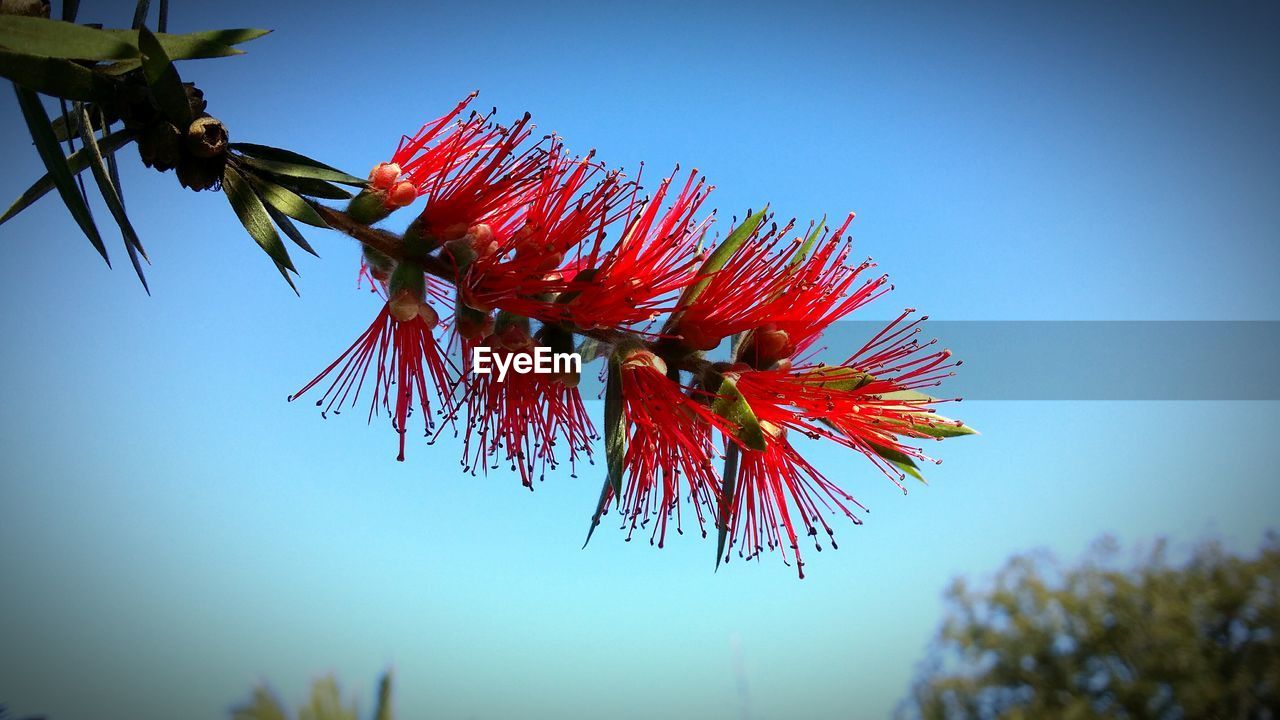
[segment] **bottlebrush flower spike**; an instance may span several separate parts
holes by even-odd
[[[555,302],[555,296],[566,291],[580,266],[580,258],[570,257],[586,240],[602,237],[606,227],[627,211],[618,209],[634,185],[623,181],[617,171],[607,171],[593,160],[594,151],[583,158],[569,158],[558,141],[550,150],[545,170],[522,213],[509,215],[506,227],[490,225],[496,244],[493,252],[480,255],[469,265],[459,283],[468,306],[483,310],[499,308],[543,321],[554,322],[568,320],[567,309]]]
[[[749,238],[722,269],[713,274],[695,302],[682,310],[672,332],[682,336],[686,344],[695,349],[708,350],[717,346],[724,337],[762,328],[775,333],[764,348],[769,356],[754,359],[760,368],[808,348],[831,323],[889,291],[886,275],[854,287],[862,273],[874,265],[868,260],[856,266],[847,265],[852,241],[840,239],[853,218],[852,213],[833,233],[815,227],[810,235],[817,240],[816,250],[809,257],[801,259],[802,247],[808,243],[799,239],[785,240],[793,225],[758,233]]]
[[[795,431],[811,438],[831,440],[863,454],[904,492],[902,467],[929,458],[904,439],[941,437],[931,429],[953,421],[937,420],[930,405],[938,401],[915,392],[918,388],[935,386],[952,374],[949,351],[926,352],[936,341],[921,344],[917,339],[923,319],[904,323],[911,311],[906,311],[839,366],[812,365],[795,366],[787,359],[766,370],[754,370],[740,364],[730,376],[767,433],[764,451],[742,450],[741,468],[733,498],[723,498],[721,510],[743,557],[754,557],[763,549],[781,548],[785,559],[789,548],[803,577],[796,527],[815,537],[820,524],[835,547],[833,532],[822,511],[838,512],[860,524],[852,509],[865,507],[807,463],[791,445],[787,434]]]
[[[716,428],[723,432],[730,430],[728,423],[702,403],[688,395],[680,383],[668,377],[666,364],[653,353],[641,350],[631,354],[621,365],[623,416],[629,429],[624,465],[624,479],[620,505],[628,542],[637,529],[643,529],[654,522],[649,542],[663,548],[669,521],[674,515],[677,534],[683,534],[681,502],[682,493],[690,499],[698,525],[705,538],[705,516],[715,511],[719,480],[712,463],[713,449],[711,431]],[[611,487],[606,485],[599,510],[607,508],[614,498]]]
[[[570,291],[575,296],[566,303],[574,323],[583,328],[617,328],[649,321],[672,308],[678,292],[692,282],[704,257],[698,248],[715,214],[696,222],[694,217],[712,189],[695,171],[691,172],[671,207],[661,210],[675,175],[664,179],[651,199],[628,220],[619,241],[605,253],[601,248],[602,239],[598,238],[582,262],[583,271],[573,278]]]
[[[591,460],[591,444],[597,436],[575,383],[571,384],[562,376],[515,370],[514,357],[523,355],[532,364],[537,343],[520,324],[506,324],[494,334],[479,340],[460,337],[466,372],[464,394],[457,409],[466,409],[463,465],[474,475],[496,467],[499,459],[505,460],[520,476],[523,485],[532,489],[534,476],[542,479],[548,466],[553,470],[560,465],[555,452],[562,442],[567,449],[571,472],[575,474],[579,455]],[[469,364],[475,347],[488,347],[492,364],[511,368],[504,377],[495,372],[479,373]]]
[[[344,405],[354,406],[373,366],[377,368],[371,385],[370,422],[380,406],[387,411],[399,436],[398,460],[403,462],[408,419],[415,404],[421,412],[425,432],[429,435],[433,428],[431,397],[435,396],[445,412],[450,410],[449,396],[456,373],[441,353],[433,332],[439,320],[436,312],[423,300],[425,288],[422,268],[409,263],[400,263],[389,281],[390,296],[366,331],[332,363],[288,400],[293,401],[306,393],[336,371],[336,376],[315,405],[324,408],[322,415],[339,414]]]

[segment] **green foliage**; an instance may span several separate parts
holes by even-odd
[[[942,626],[933,657],[926,663],[900,716],[930,719],[969,718],[1271,718],[1280,706],[1280,536],[1269,534],[1255,558],[1233,556],[1211,541],[1198,546],[1185,564],[1170,564],[1166,543],[1160,542],[1131,568],[1114,567],[1115,542],[1102,540],[1081,565],[1064,569],[1046,555],[1025,555],[1012,558],[988,587],[978,588],[958,579],[948,591],[949,613]]]
[[[122,234],[131,261],[145,289],[142,261],[147,259],[132,222],[126,214],[115,152],[135,140],[143,163],[163,173],[176,168],[180,184],[195,191],[222,188],[244,227],[270,258],[292,288],[295,270],[276,228],[308,253],[317,254],[293,222],[327,228],[309,198],[344,199],[352,195],[332,183],[362,187],[365,181],[293,151],[250,143],[227,144],[228,131],[206,112],[202,92],[191,83],[183,83],[173,61],[200,58],[219,58],[244,53],[233,46],[261,37],[269,31],[256,29],[224,29],[177,34],[167,34],[168,1],[159,0],[155,34],[144,25],[154,3],[140,0],[135,5],[130,30],[75,24],[78,2],[63,2],[60,21],[41,17],[0,14],[0,76],[13,81],[33,142],[48,172],[17,199],[0,218],[2,224],[54,189],[96,250],[107,260],[107,252],[93,218],[79,173],[90,169],[105,205]],[[61,116],[51,120],[36,92],[60,99],[64,107]],[[123,121],[127,129],[112,133],[111,124]],[[67,113],[67,101],[78,102],[75,113]],[[75,139],[87,146],[76,152]],[[58,142],[68,143],[65,155]]]
[[[337,680],[330,675],[314,681],[307,702],[297,711],[296,720],[358,720],[359,716],[355,701],[343,702]],[[232,709],[231,720],[290,720],[290,716],[282,702],[265,685],[254,688],[250,700]],[[391,701],[391,675],[389,671],[380,678],[378,692],[373,711],[368,717],[372,720],[392,720]]]

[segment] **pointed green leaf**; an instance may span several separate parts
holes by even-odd
[[[627,425],[623,405],[621,366],[620,355],[616,352],[610,356],[607,376],[604,411],[605,443],[608,477],[609,484],[613,492],[615,503],[619,503],[622,491],[622,477],[627,444]]]
[[[310,204],[299,195],[288,189],[254,175],[247,175],[255,190],[267,205],[296,220],[312,226],[326,229],[330,227]]]
[[[843,366],[821,366],[798,374],[797,378],[809,384],[835,390],[848,391],[856,390],[874,381],[875,377],[867,373]]]
[[[715,393],[716,397],[712,404],[712,411],[728,420],[738,428],[734,436],[748,449],[760,451],[766,449],[766,440],[758,419],[747,401],[737,386],[736,377],[732,373],[724,375]]]
[[[725,550],[729,527],[728,516],[732,511],[736,501],[735,496],[739,462],[739,447],[734,443],[727,443],[721,489],[721,498],[717,507],[717,547],[716,568],[718,568],[725,556]]]
[[[877,395],[882,399],[902,402],[905,404],[920,404],[932,402],[936,402],[938,399],[915,390],[899,390],[886,393],[881,393]]]
[[[168,26],[168,0],[160,0],[157,24],[157,28],[160,33],[166,33]]]
[[[131,247],[145,258],[146,253],[125,211],[123,203],[104,161],[93,133],[90,129],[91,123],[82,106],[77,105],[78,124],[81,128],[80,136],[85,149],[90,153],[90,168],[106,205],[118,226],[127,247]],[[141,272],[140,266],[135,262],[135,270],[139,273],[139,278],[145,287],[146,281]]]
[[[45,109],[36,93],[29,89],[14,85],[21,109],[39,154],[55,186],[71,214],[95,248],[110,266],[110,261],[104,244],[91,216],[84,199],[77,189],[73,175],[54,135]]]
[[[143,26],[149,9],[150,4],[150,0],[138,0],[132,22],[131,27],[136,30]]]
[[[40,57],[85,60],[111,60],[135,57],[139,52],[131,44],[99,29],[63,21],[44,18],[9,15],[0,15],[0,46],[12,53]]]
[[[361,187],[366,186],[366,180],[356,177],[296,152],[273,147],[249,143],[232,143],[229,148],[243,155],[245,164],[271,172],[294,177],[320,180]]]
[[[917,420],[908,424],[911,428],[920,433],[939,438],[948,438],[979,434],[976,430],[959,421],[950,419],[934,413],[920,413],[915,416]]]
[[[126,243],[126,249],[131,263],[146,293],[150,295],[149,285],[147,281],[141,264],[139,255],[140,245],[136,248],[131,244]],[[106,155],[107,164],[110,177],[123,205],[124,201],[124,193],[120,178],[117,160],[114,153]],[[99,110],[98,117],[102,124],[104,136],[110,134],[110,123],[106,122],[104,115]]]
[[[611,483],[607,474],[604,480],[595,506],[586,538],[582,547],[585,548],[589,542],[596,528],[599,524],[601,518],[607,509],[607,502],[611,489]]]
[[[52,125],[56,137],[61,143],[72,137],[78,137],[80,130],[76,114],[70,114],[66,116],[60,116],[54,119]],[[102,128],[102,117],[96,106],[92,104],[85,104],[85,110],[91,114],[92,128],[96,132]]]
[[[308,242],[305,237],[289,218],[270,204],[266,204],[265,206],[268,213],[279,228],[287,236],[302,249],[316,257],[320,257],[314,249]]]
[[[307,178],[299,178],[264,172],[259,172],[255,174],[301,195],[316,198],[334,200],[350,200],[354,195],[340,187],[324,181]]]
[[[202,31],[180,34],[153,33],[168,56],[172,61],[214,58],[242,55],[244,51],[232,46],[246,42],[268,34],[269,30],[245,28]],[[132,44],[136,44],[137,33],[129,30],[110,29],[102,31],[113,37]],[[120,69],[113,69],[117,74]],[[130,62],[126,59],[120,63]]]
[[[913,458],[896,449],[874,443],[868,442],[867,444],[875,453],[907,474],[922,482],[928,484],[918,467]]]
[[[0,49],[0,76],[40,93],[72,100],[88,101],[108,99],[114,95],[114,84],[111,80],[76,63],[61,59],[29,56],[10,52]]]
[[[56,187],[51,173],[46,173],[21,195],[0,218],[1,225]],[[133,139],[133,133],[125,128],[109,135],[98,142],[100,154],[110,155]],[[66,164],[71,174],[78,174],[88,167],[90,154],[85,148],[66,158]]]
[[[224,170],[223,181],[223,190],[231,206],[250,235],[275,262],[288,281],[289,278],[285,270],[296,271],[265,207],[249,185],[247,181],[229,162]]]
[[[142,66],[147,84],[156,103],[166,118],[184,132],[193,119],[191,106],[179,74],[167,54],[154,35],[145,27],[138,29],[138,46],[143,55]]]
[[[820,222],[817,223],[798,249],[789,262],[789,266],[793,267],[803,262],[820,236],[825,226],[826,220],[825,214]]]
[[[768,205],[752,214],[730,232],[724,241],[713,250],[698,271],[698,279],[685,290],[677,305],[677,309],[689,306],[694,302],[710,282],[711,275],[720,270],[737,251],[747,239],[755,233],[767,214]]]

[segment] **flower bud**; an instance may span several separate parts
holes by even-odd
[[[408,290],[401,290],[388,300],[388,307],[393,318],[400,322],[407,322],[419,316],[419,308],[423,303]]]
[[[417,189],[411,182],[403,181],[394,186],[387,194],[384,203],[391,209],[396,209],[410,205],[417,199]]]
[[[400,166],[394,163],[388,163],[384,162],[377,165],[371,170],[368,179],[370,186],[383,190],[391,190],[402,173]]]
[[[714,349],[719,345],[723,338],[718,335],[704,331],[698,324],[681,324],[677,326],[676,331],[682,338],[684,345],[693,350],[702,351],[709,351]]]
[[[756,368],[766,368],[781,360],[790,356],[795,349],[787,332],[772,324],[768,324],[753,331],[738,352],[738,357]]]
[[[418,315],[430,329],[435,329],[439,323],[439,315],[430,305],[421,301],[418,305]]]

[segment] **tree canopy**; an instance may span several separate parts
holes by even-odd
[[[899,714],[907,718],[1276,718],[1280,711],[1280,536],[1270,532],[1253,558],[1233,555],[1216,542],[1202,542],[1181,562],[1172,562],[1167,541],[1160,541],[1127,566],[1119,565],[1116,541],[1103,537],[1078,566],[1064,567],[1047,553],[1014,556],[985,587],[958,578],[947,591],[948,610],[933,648]]]

